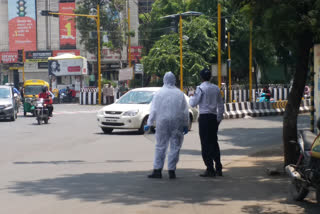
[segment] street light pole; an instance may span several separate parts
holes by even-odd
[[[183,43],[182,38],[183,40],[182,36],[183,32],[182,34],[182,18],[181,13],[179,17],[180,33],[180,89],[183,93],[183,57],[182,52],[183,54],[182,49]]]
[[[250,22],[250,34],[249,51],[249,100],[251,103],[252,99],[252,19]]]
[[[101,5],[97,4],[97,15],[95,19],[96,21],[97,29],[98,45],[98,91],[98,102],[100,106],[101,104],[101,58],[100,41],[100,6]]]

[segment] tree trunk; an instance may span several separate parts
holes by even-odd
[[[303,94],[308,72],[309,52],[312,45],[312,35],[308,32],[304,32],[301,36],[298,41],[297,52],[297,57],[296,70],[294,75],[294,79],[291,91],[289,95],[288,100],[285,111],[283,121],[283,134],[284,156],[284,161],[285,165],[291,164],[295,164],[298,158],[297,149],[296,151],[297,145],[289,141],[297,141],[297,118],[301,101]]]

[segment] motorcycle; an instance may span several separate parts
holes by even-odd
[[[274,102],[274,99],[272,98],[268,98],[272,95],[270,93],[266,93],[262,92],[258,98],[257,97],[256,102],[272,102],[270,103]]]
[[[300,155],[296,164],[291,164],[285,167],[286,172],[291,177],[290,191],[292,198],[297,201],[301,201],[306,197],[310,190],[316,190],[316,195],[317,203],[320,204],[320,135],[317,136],[313,133],[309,131],[299,132],[297,142],[291,142],[296,143],[299,147],[299,151]],[[320,131],[320,121],[318,121],[318,128]]]
[[[44,105],[44,100],[45,99],[41,98],[36,101],[35,110],[36,119],[38,123],[38,125],[41,125],[42,123],[43,120],[45,124],[48,124],[49,116],[49,111],[46,105],[45,103]]]

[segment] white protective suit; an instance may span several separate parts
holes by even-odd
[[[183,128],[188,126],[189,120],[188,105],[185,98],[184,93],[179,90],[175,85],[176,80],[174,74],[171,72],[167,72],[164,77],[164,84],[162,88],[155,94],[152,101],[150,113],[147,125],[152,126],[155,121],[156,129],[156,139],[157,141],[155,147],[154,169],[163,169],[168,144],[170,144],[170,149],[168,157],[168,170],[176,170],[176,165],[179,159],[179,155],[180,149],[182,145],[183,139]]]

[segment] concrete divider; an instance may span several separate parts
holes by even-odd
[[[268,116],[281,115],[284,113],[287,103],[287,101],[279,101],[277,102],[272,103],[262,102],[261,103],[255,102],[248,102],[230,103],[224,104],[225,106],[225,110],[224,117],[225,119],[242,118],[246,116],[256,117],[263,116]],[[311,103],[310,99],[306,99],[301,101],[301,106],[300,104],[299,112],[302,113],[309,112],[311,108],[310,107]]]

